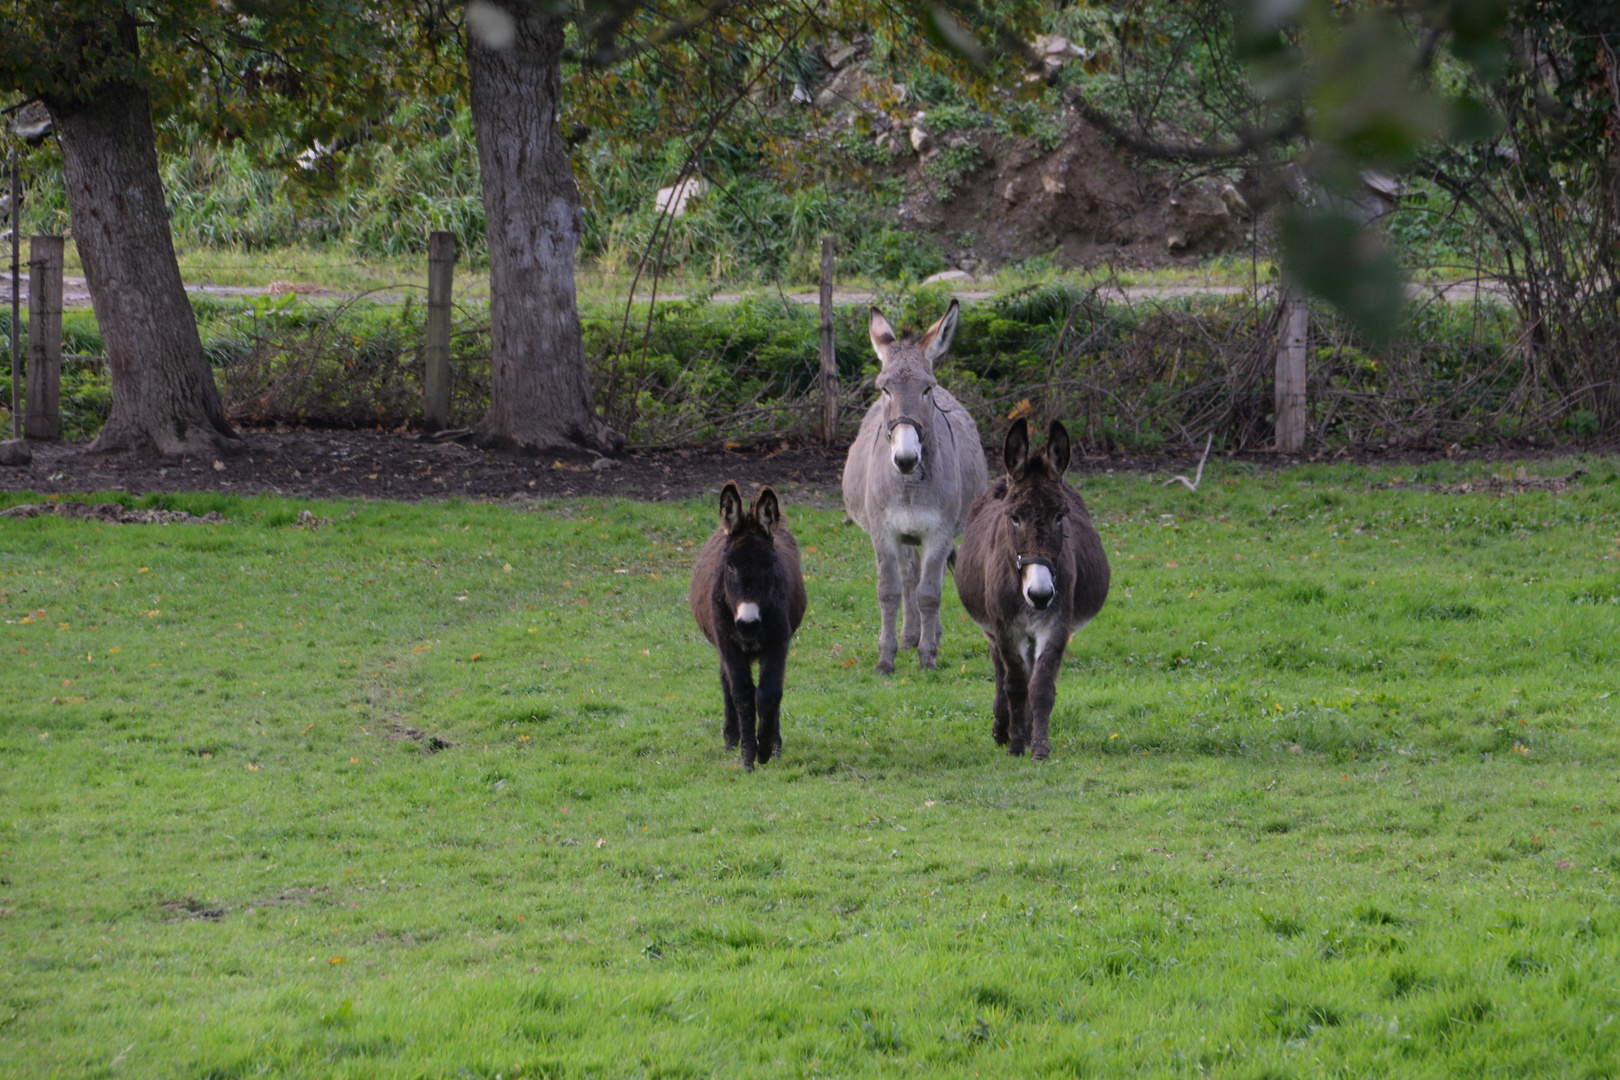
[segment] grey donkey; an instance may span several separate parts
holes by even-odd
[[[945,315],[924,333],[897,335],[878,308],[871,308],[870,339],[883,367],[875,382],[880,397],[868,410],[846,460],[842,482],[845,511],[871,538],[876,556],[881,624],[877,672],[892,675],[898,647],[917,648],[920,668],[936,668],[942,630],[939,612],[946,568],[974,500],[987,486],[987,467],[977,428],[970,414],[934,379],[933,366],[949,347],[959,318],[960,307],[954,299]],[[904,642],[897,632],[902,603],[904,607]]]

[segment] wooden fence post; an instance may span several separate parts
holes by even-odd
[[[838,385],[835,350],[833,312],[833,287],[835,242],[833,236],[823,238],[820,271],[820,379],[823,393],[822,430],[824,442],[831,446],[837,437],[838,417]]]
[[[1279,291],[1278,348],[1276,353],[1274,386],[1276,450],[1285,453],[1300,453],[1304,448],[1307,412],[1306,387],[1309,312],[1306,297],[1298,288],[1285,281]]]
[[[29,273],[29,315],[27,349],[27,379],[25,437],[32,439],[55,440],[61,435],[60,396],[62,356],[63,266],[64,242],[61,236],[34,235],[30,240]]]
[[[24,402],[21,360],[19,353],[19,271],[18,258],[20,239],[20,196],[17,157],[17,150],[12,148],[9,165],[10,191],[7,216],[10,224],[11,250],[11,319],[9,337],[11,364],[11,394],[13,439],[24,438]]]
[[[432,433],[449,427],[450,386],[449,353],[453,275],[456,251],[454,233],[434,230],[429,236],[428,304],[424,352],[425,364],[423,416],[425,431]]]

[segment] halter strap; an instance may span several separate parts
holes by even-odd
[[[903,415],[887,422],[887,430],[891,435],[894,428],[900,424],[910,424],[918,433],[920,441],[921,435],[921,424],[914,419]]]
[[[1017,554],[1016,559],[1017,570],[1021,572],[1024,567],[1031,565],[1037,565],[1044,566],[1055,577],[1055,568],[1049,559],[1037,556],[1027,557]]]

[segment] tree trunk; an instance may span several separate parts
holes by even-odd
[[[76,98],[46,98],[63,151],[66,193],[72,226],[110,366],[113,402],[110,417],[91,450],[214,455],[240,444],[224,413],[177,264],[158,167],[147,91],[128,82],[107,82]],[[108,30],[103,40],[132,55],[138,50],[133,20]]]
[[[625,442],[595,413],[576,303],[574,261],[582,228],[580,200],[567,149],[556,124],[565,20],[547,16],[526,0],[498,0],[514,19],[514,33],[505,48],[492,48],[470,32],[467,43],[471,105],[480,164],[491,270],[491,405],[477,432],[479,444],[532,453],[572,447],[613,453]]]

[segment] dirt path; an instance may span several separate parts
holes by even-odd
[[[1181,284],[1130,286],[1101,291],[1107,299],[1122,299],[1130,303],[1198,296],[1245,296],[1251,290],[1246,286],[1189,283]],[[1505,304],[1509,299],[1505,291],[1492,281],[1469,280],[1428,284],[1408,283],[1408,294],[1413,300],[1440,299],[1453,303],[1471,303],[1480,295]],[[268,287],[188,283],[184,286],[191,294],[220,297],[256,297],[272,295]],[[92,307],[90,291],[84,277],[63,276],[63,305],[69,309]],[[955,297],[965,303],[983,302],[994,298],[999,292],[972,282],[953,282]],[[313,287],[301,282],[294,291],[311,299],[354,299],[358,294]],[[858,290],[834,290],[834,304],[872,304],[877,298],[876,293]],[[790,302],[806,306],[819,304],[819,292],[804,291],[781,294]],[[748,296],[771,294],[719,293],[712,296],[710,302],[727,304],[739,302]],[[404,294],[373,292],[364,295],[378,303],[401,303]],[[10,300],[11,275],[7,272],[0,272],[0,307]],[[19,303],[26,308],[29,295],[27,276],[22,274],[19,284]],[[659,302],[686,301],[688,293],[659,295]],[[1260,285],[1261,298],[1269,297],[1274,288],[1268,284]],[[486,299],[471,299],[461,303],[482,304]],[[646,302],[651,296],[638,294],[636,302]]]
[[[763,483],[775,486],[786,504],[840,507],[843,448],[768,446],[736,451],[709,449],[629,453],[604,465],[589,456],[532,458],[476,450],[453,443],[423,443],[410,436],[366,431],[244,432],[242,453],[219,461],[87,454],[84,443],[30,443],[35,460],[27,467],[0,467],[0,491],[29,491],[56,495],[95,492],[216,492],[319,498],[358,497],[409,500],[455,497],[489,500],[598,496],[663,501],[712,495],[729,479],[751,492]],[[1147,474],[1157,483],[1177,473],[1192,475],[1201,448],[1154,455],[1115,455],[1078,460],[1073,471],[1078,476],[1114,471]],[[1365,448],[1334,453],[1330,459],[1368,464],[1413,464],[1451,457],[1442,451]],[[1575,448],[1503,447],[1460,452],[1454,460],[1521,462],[1568,456]],[[1244,462],[1280,467],[1325,457],[1287,458],[1266,451],[1239,455]],[[1620,446],[1582,448],[1589,453],[1618,454]],[[990,461],[991,475],[1000,474],[999,460]]]

